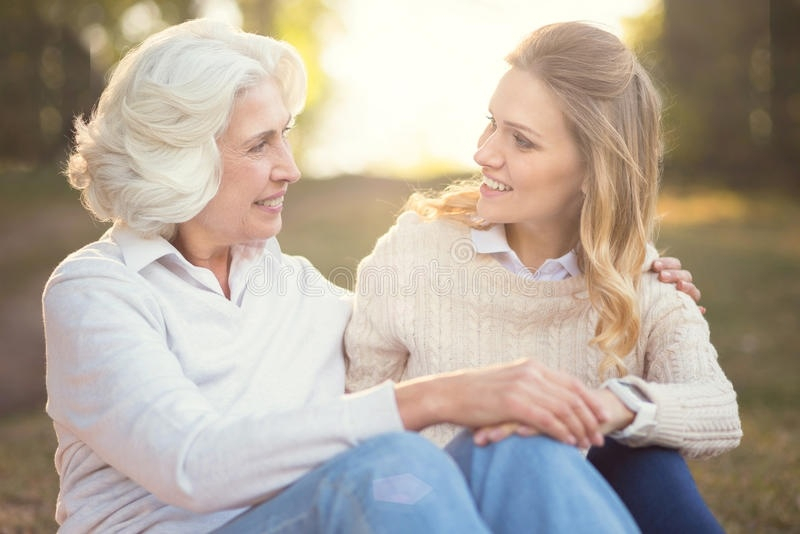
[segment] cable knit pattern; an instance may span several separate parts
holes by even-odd
[[[431,374],[506,362],[529,356],[549,367],[569,373],[593,388],[601,385],[598,368],[603,355],[589,345],[598,318],[589,303],[584,276],[548,282],[526,280],[511,273],[489,255],[474,252],[467,227],[449,220],[423,221],[414,213],[404,213],[359,266],[354,313],[346,332],[346,346],[349,357],[348,389],[359,390],[389,379],[397,381]],[[649,437],[627,441],[631,445],[659,445],[676,448],[689,457],[711,457],[737,446],[742,436],[735,391],[717,363],[717,354],[709,339],[708,326],[694,302],[671,285],[660,283],[653,273],[644,273],[639,289],[642,320],[641,336],[635,350],[624,359],[632,378],[657,406],[657,424]],[[452,437],[457,429],[448,424],[426,429],[425,435],[442,445]]]

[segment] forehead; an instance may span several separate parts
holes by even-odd
[[[549,127],[557,128],[566,126],[565,118],[561,108],[561,104],[555,95],[538,77],[527,71],[515,67],[506,72],[500,80],[491,100],[491,110],[498,120],[507,120],[527,125],[539,131]]]
[[[262,132],[276,129],[281,131],[289,119],[290,115],[284,103],[281,91],[276,81],[271,78],[267,78],[257,84],[242,91],[235,99],[228,127],[222,137],[240,139]]]

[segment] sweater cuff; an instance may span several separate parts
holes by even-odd
[[[660,445],[669,448],[681,448],[683,444],[685,431],[685,411],[682,406],[680,398],[673,398],[667,394],[668,389],[661,384],[649,383],[641,378],[634,376],[626,376],[624,380],[635,385],[656,405],[656,421],[655,428],[641,445],[650,444],[656,442]]]
[[[401,432],[405,430],[397,405],[393,381],[385,381],[377,386],[345,396],[349,403],[348,412],[348,424],[351,438],[357,443],[383,433],[394,432]]]

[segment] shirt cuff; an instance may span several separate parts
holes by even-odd
[[[349,413],[348,422],[352,439],[357,443],[383,433],[394,432],[400,432],[405,430],[397,405],[393,381],[388,380],[376,386],[351,394],[345,395],[349,405]]]
[[[627,444],[644,444],[652,434],[657,422],[657,405],[650,400],[646,392],[637,385],[635,381],[630,381],[623,379],[613,379],[616,381],[636,389],[640,396],[645,398],[639,399],[635,408],[625,403],[630,409],[636,413],[634,419],[628,426],[613,432],[609,433],[609,437],[620,440],[624,440]]]

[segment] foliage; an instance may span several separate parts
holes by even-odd
[[[705,183],[739,188],[778,187],[795,194],[800,193],[800,175],[797,170],[800,151],[800,74],[796,66],[800,56],[800,39],[794,30],[800,22],[800,4],[783,0],[655,0],[642,16],[627,21],[628,36],[662,86],[665,102],[665,128],[667,135],[666,165],[685,176],[702,176]]]
[[[0,161],[35,163],[62,159],[71,135],[72,117],[90,112],[103,87],[105,75],[127,49],[161,28],[197,16],[200,3],[194,0],[72,0],[68,2],[45,0],[10,0],[0,3],[0,67],[4,74],[0,79],[0,92],[4,97],[0,110],[4,127],[0,134]],[[311,82],[305,122],[313,121],[313,111],[321,102],[326,88],[324,75],[319,65],[321,46],[319,28],[327,11],[323,0],[240,0],[246,30],[282,36],[300,49],[311,75]]]

